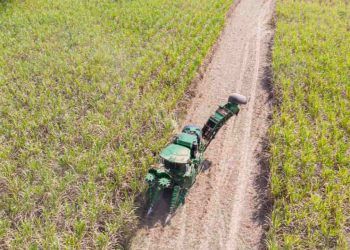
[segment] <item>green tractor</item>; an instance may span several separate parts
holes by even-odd
[[[150,169],[145,178],[149,186],[147,191],[148,199],[148,208],[147,217],[150,215],[166,189],[171,193],[168,215],[165,221],[167,223],[178,207],[184,203],[187,193],[191,186],[195,183],[196,177],[203,169],[204,164],[204,153],[210,143],[215,137],[220,128],[224,125],[229,118],[239,113],[239,104],[247,104],[247,98],[239,94],[233,94],[228,98],[228,102],[224,105],[219,106],[215,113],[209,118],[203,128],[193,125],[188,125],[183,128],[182,132],[175,137],[172,142],[163,149],[160,154],[160,160],[157,166]]]

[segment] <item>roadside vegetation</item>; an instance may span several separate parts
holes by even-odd
[[[26,249],[89,248],[118,248],[124,245],[136,227],[135,199],[144,189],[143,177],[158,151],[167,141],[174,128],[174,109],[183,96],[207,53],[216,40],[223,26],[226,13],[232,1],[226,0],[140,0],[100,1],[62,0],[58,1],[38,0],[18,1],[0,1],[0,222],[0,248]]]
[[[350,55],[350,5],[348,1],[281,1],[277,2],[277,22],[273,54],[274,85],[277,102],[274,118],[274,124],[271,129],[271,183],[274,202],[268,242],[270,248],[325,249],[335,248],[347,250],[350,246]]]

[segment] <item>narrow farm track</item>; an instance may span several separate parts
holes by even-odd
[[[207,119],[220,103],[224,103],[230,93],[235,92],[242,93],[250,98],[250,102],[243,107],[239,115],[228,122],[219,133],[207,150],[206,157],[210,165],[198,178],[196,183],[187,197],[185,205],[179,209],[171,221],[170,225],[162,226],[160,221],[155,218],[136,233],[131,245],[132,249],[256,249],[263,248],[265,216],[266,212],[265,168],[262,154],[271,110],[271,94],[269,90],[269,48],[273,35],[271,24],[274,6],[274,0],[241,0],[233,9],[227,20],[225,28],[221,36],[211,61],[202,79],[197,85],[196,94],[191,103],[188,114],[183,124],[194,124],[203,125]]]

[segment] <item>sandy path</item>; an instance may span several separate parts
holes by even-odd
[[[262,155],[263,143],[268,125],[271,108],[270,94],[267,87],[269,60],[269,45],[272,39],[273,33],[270,23],[273,14],[274,0],[241,0],[234,8],[228,18],[216,50],[203,78],[197,86],[196,95],[193,99],[187,116],[183,124],[197,124],[202,126],[219,104],[225,102],[229,94],[233,92],[238,92],[250,97],[250,102],[243,107],[239,115],[228,122],[219,133],[208,149],[206,155],[207,160],[211,163],[210,168],[197,177],[197,181],[187,197],[185,205],[179,209],[172,219],[171,224],[163,227],[159,221],[154,221],[138,231],[131,245],[132,249],[254,249],[263,248],[265,198],[266,193],[264,189],[264,169]]]

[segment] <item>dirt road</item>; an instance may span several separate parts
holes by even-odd
[[[193,99],[187,116],[183,124],[194,124],[203,125],[207,119],[220,103],[224,103],[230,93],[235,92],[242,93],[250,98],[250,102],[243,107],[239,115],[233,118],[225,125],[207,150],[206,157],[211,164],[198,178],[196,183],[189,193],[184,206],[178,209],[170,224],[163,227],[160,221],[155,220],[138,231],[131,245],[131,249],[263,249],[265,216],[267,211],[266,204],[266,166],[264,160],[263,148],[271,110],[271,94],[269,88],[269,48],[273,35],[271,24],[274,6],[274,0],[241,0],[232,10],[227,19],[225,28],[221,36],[211,61],[202,79],[197,85],[196,95]]]

